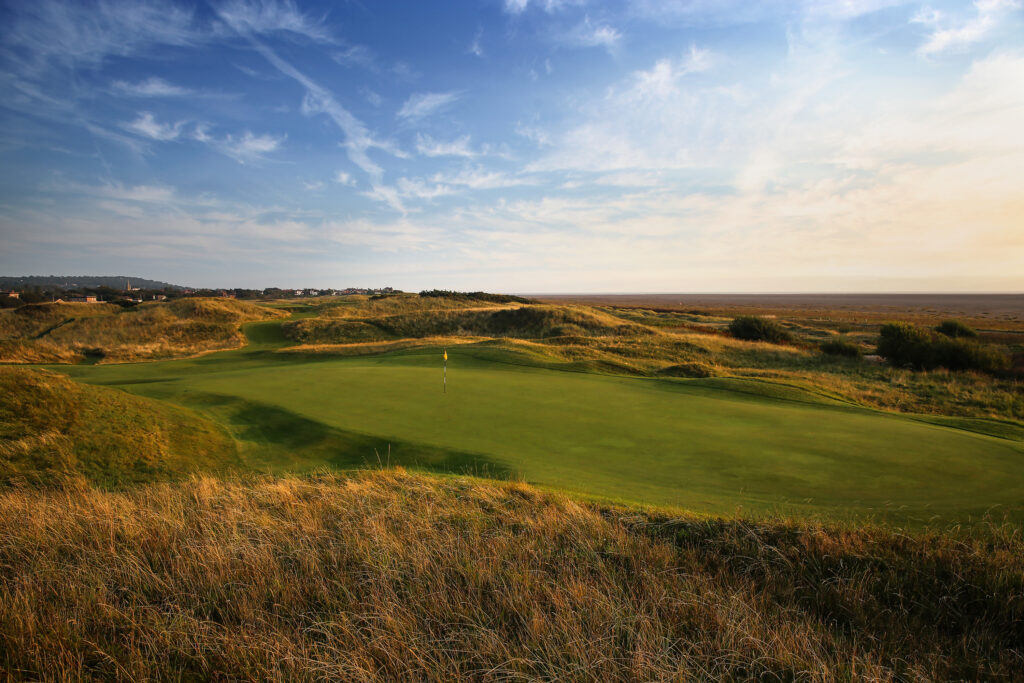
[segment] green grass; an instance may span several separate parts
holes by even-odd
[[[81,381],[107,385],[188,407],[227,427],[240,444],[240,452],[248,467],[272,472],[309,470],[320,466],[349,467],[381,462],[446,471],[464,471],[522,478],[541,485],[608,499],[682,507],[716,514],[784,512],[827,517],[872,518],[902,523],[967,522],[989,513],[1024,519],[1024,447],[1014,431],[993,429],[988,421],[946,420],[944,425],[858,408],[773,383],[721,378],[688,380],[639,378],[559,371],[530,365],[530,357],[485,344],[450,349],[448,394],[441,394],[440,350],[418,349],[367,357],[342,357],[275,353],[285,342],[277,321],[246,326],[253,344],[245,349],[174,362],[57,368]]]

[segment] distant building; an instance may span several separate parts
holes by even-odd
[[[98,303],[98,299],[97,296],[88,295],[86,296],[78,296],[68,297],[65,301],[69,303]]]
[[[5,292],[0,292],[0,296],[6,296],[11,298],[20,299],[20,293],[16,291],[3,291]]]

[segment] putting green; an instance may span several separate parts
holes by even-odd
[[[292,470],[382,462],[519,477],[534,483],[602,497],[717,513],[783,511],[841,517],[873,517],[904,522],[967,521],[990,511],[1024,519],[1024,447],[1022,443],[863,409],[751,394],[742,382],[641,379],[560,371],[514,364],[517,357],[485,346],[449,349],[448,393],[441,392],[440,350],[418,350],[371,357],[331,358],[272,353],[280,342],[267,325],[248,330],[255,344],[244,350],[173,362],[61,368],[81,381],[106,384],[191,407],[230,427],[250,465],[257,469]]]

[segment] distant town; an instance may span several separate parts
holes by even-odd
[[[106,276],[61,278],[56,276],[18,278],[0,277],[0,308],[11,308],[33,303],[113,303],[123,305],[132,305],[148,301],[162,301],[185,297],[210,297],[250,299],[278,299],[356,295],[384,296],[403,292],[391,287],[374,288],[350,287],[342,289],[328,288],[281,288],[273,287],[261,289],[235,288],[191,288],[140,278],[123,278]]]

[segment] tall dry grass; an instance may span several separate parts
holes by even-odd
[[[625,509],[604,509],[526,487],[387,471],[311,479],[193,480],[112,494],[87,488],[59,491],[8,490],[0,495],[0,667],[10,679],[74,680],[657,681],[1013,680],[1024,670],[1024,544],[1017,533],[998,529],[984,541],[944,535],[906,535],[873,527],[847,531],[782,521],[757,523],[668,517]]]

